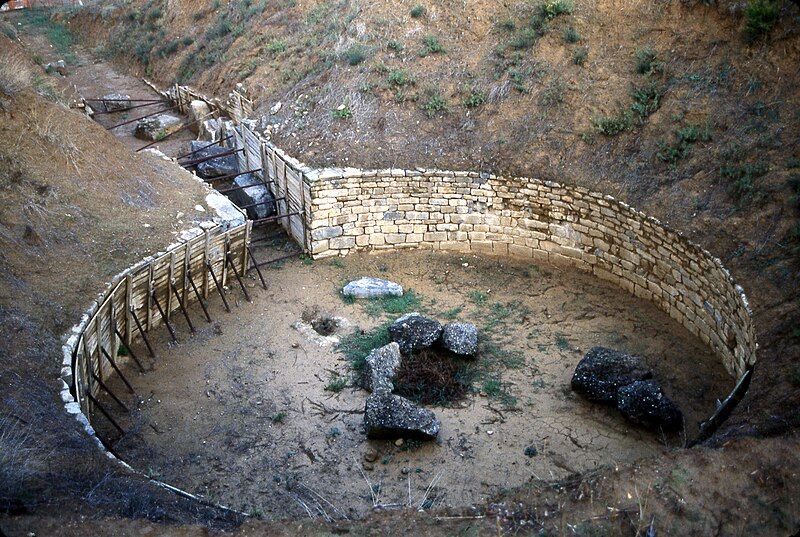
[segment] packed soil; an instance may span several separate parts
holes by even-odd
[[[363,515],[376,507],[460,507],[481,503],[507,489],[518,487],[534,479],[561,479],[573,473],[664,454],[681,447],[684,438],[696,434],[698,421],[707,417],[733,384],[716,357],[656,307],[584,274],[528,262],[419,251],[377,255],[357,254],[340,260],[306,263],[295,259],[265,273],[269,290],[262,290],[252,274],[247,283],[254,303],[248,304],[233,280],[227,293],[239,303],[229,315],[218,301],[211,301],[212,324],[204,324],[193,337],[182,318],[174,318],[179,342],[172,345],[165,328],[150,337],[157,354],[148,373],[127,372],[137,395],[130,400],[133,416],[118,415],[128,432],[113,448],[135,467],[213,501],[270,518],[302,517],[310,514],[338,519]],[[431,406],[443,424],[436,442],[367,441],[362,424],[366,391],[355,384],[353,370],[332,339],[296,322],[322,317],[339,319],[335,339],[373,328],[400,315],[383,311],[377,301],[344,302],[340,296],[341,283],[367,274],[400,282],[419,302],[406,305],[443,321],[453,318],[477,324],[482,345],[477,361],[482,372],[466,399],[451,406]],[[645,356],[667,393],[685,412],[686,432],[672,437],[649,433],[626,422],[614,409],[586,402],[568,387],[575,366],[588,349],[598,344]],[[114,434],[97,414],[93,421],[112,438]],[[190,313],[199,324],[202,312],[197,306]],[[116,381],[114,391],[124,394],[124,385]],[[135,349],[139,356],[147,354],[141,343]]]

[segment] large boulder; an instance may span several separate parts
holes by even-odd
[[[652,372],[641,357],[602,347],[593,347],[579,363],[573,375],[571,383],[572,389],[592,401],[610,404],[616,403],[618,389],[639,380],[645,380],[652,377]]]
[[[617,407],[626,419],[636,424],[652,430],[662,430],[666,432],[672,432],[680,430],[683,425],[683,414],[677,405],[663,393],[661,386],[655,380],[645,380],[643,381],[636,381],[619,389],[617,395]]]
[[[102,99],[103,99],[102,103],[105,111],[114,112],[129,109],[132,104],[130,100],[130,96],[126,94],[116,93],[111,93],[103,96]]]
[[[436,320],[420,315],[419,313],[413,312],[404,315],[391,324],[388,329],[390,339],[398,343],[402,353],[407,354],[417,350],[420,350],[431,347],[440,337],[442,333],[442,325]]]
[[[399,284],[383,279],[371,277],[363,277],[345,285],[342,291],[343,295],[356,298],[375,298],[387,296],[403,296],[403,288]]]
[[[211,179],[217,177],[234,174],[238,172],[238,161],[237,156],[233,154],[207,160],[196,165],[196,171],[199,176],[205,179]],[[215,145],[208,147],[208,142],[191,141],[191,160],[196,160],[231,151],[231,148],[220,147],[219,145]]]
[[[389,393],[394,389],[393,380],[400,365],[401,357],[399,346],[395,341],[382,347],[372,350],[365,360],[364,381],[364,387],[371,392],[380,394]]]
[[[235,187],[247,187],[227,193],[229,197],[238,207],[247,207],[246,211],[249,219],[255,219],[266,218],[275,215],[277,211],[276,203],[272,194],[260,178],[253,174],[248,173],[235,177],[233,180]]]
[[[168,135],[182,127],[180,118],[169,114],[160,114],[158,115],[145,118],[138,121],[135,128],[134,136],[140,139],[150,141],[159,141],[163,139]]]
[[[205,101],[199,100],[191,100],[189,107],[189,119],[191,123],[188,129],[193,133],[198,134],[200,130],[202,120],[208,119],[211,112],[209,105]]]
[[[198,139],[203,141],[210,142],[220,140],[222,137],[223,120],[219,119],[213,119],[213,118],[201,122],[198,133]]]
[[[476,326],[470,323],[457,322],[448,323],[443,327],[441,343],[444,348],[456,354],[468,356],[474,355],[478,349],[478,331]]]
[[[424,440],[431,440],[437,437],[441,424],[433,412],[415,405],[409,400],[399,396],[387,393],[374,393],[366,400],[364,422],[368,438],[382,439],[410,438]]]

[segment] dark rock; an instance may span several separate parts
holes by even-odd
[[[644,380],[652,377],[652,373],[641,357],[602,347],[593,347],[579,363],[572,378],[571,385],[573,390],[583,395],[589,400],[609,404],[615,404],[618,389],[639,380]]]
[[[181,121],[178,117],[168,114],[160,114],[155,116],[144,118],[138,121],[135,128],[134,136],[140,139],[150,141],[159,141],[163,139],[168,135],[181,127]]]
[[[233,182],[236,187],[249,187],[233,191],[228,194],[229,199],[239,207],[247,207],[246,211],[249,219],[254,219],[265,218],[275,215],[277,211],[276,203],[272,194],[259,177],[253,174],[246,174],[235,177]]]
[[[363,277],[345,285],[342,292],[344,296],[351,296],[357,298],[375,298],[387,296],[403,296],[403,288],[399,284],[383,279],[371,277]]]
[[[532,445],[525,448],[524,453],[527,457],[531,458],[537,456],[538,454],[538,449],[534,446]]]
[[[237,173],[239,171],[237,157],[235,154],[211,159],[201,163],[196,166],[196,172],[201,178],[208,179]],[[220,147],[219,145],[207,146],[209,142],[197,141],[191,141],[191,148],[192,153],[191,160],[204,158],[231,151],[231,148]]]
[[[390,393],[394,388],[393,382],[396,372],[400,365],[401,357],[399,346],[397,343],[393,342],[382,347],[372,350],[365,360],[364,380],[365,388],[374,393]]]
[[[389,326],[388,330],[391,340],[399,344],[401,352],[406,354],[419,350],[431,347],[440,337],[442,333],[442,325],[437,321],[414,312],[406,314],[399,318]]]
[[[662,430],[668,432],[679,431],[683,425],[683,416],[681,411],[675,403],[664,394],[658,382],[653,380],[635,381],[619,389],[617,396],[617,407],[628,420],[638,425],[654,430]]]
[[[378,394],[374,393],[366,400],[364,421],[368,438],[381,439],[412,438],[422,440],[433,440],[438,434],[441,425],[434,413],[429,410],[418,407],[405,398],[391,394]]]
[[[442,338],[442,346],[446,349],[454,353],[461,355],[474,355],[478,349],[478,330],[472,323],[453,322],[447,324],[443,327]]]

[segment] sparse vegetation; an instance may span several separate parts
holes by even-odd
[[[476,108],[480,106],[486,102],[486,93],[480,90],[472,89],[469,94],[464,100],[464,106],[467,108]]]
[[[757,192],[756,185],[756,179],[766,174],[769,170],[769,165],[764,161],[751,162],[734,164],[723,164],[720,169],[720,175],[725,179],[729,181],[731,194],[739,203],[752,199]]]
[[[573,53],[572,60],[574,64],[580,66],[584,66],[588,58],[588,49],[585,47],[578,47]]]
[[[423,48],[420,53],[420,56],[424,57],[433,54],[440,54],[445,53],[445,49],[439,40],[438,36],[432,35],[428,35],[423,38]]]
[[[548,0],[539,6],[539,15],[545,19],[554,19],[560,15],[571,14],[573,10],[573,4],[571,0]]]
[[[448,103],[438,90],[433,90],[430,94],[427,100],[422,107],[430,119],[440,114],[448,111]]]
[[[573,44],[579,42],[581,38],[579,33],[573,27],[569,27],[564,30],[563,37],[564,41],[568,43]]]
[[[411,17],[416,19],[424,17],[426,13],[426,10],[424,6],[418,4],[411,8],[410,13]]]
[[[744,31],[745,37],[749,42],[753,42],[763,37],[767,37],[780,17],[781,2],[777,0],[750,0],[745,10],[745,20]]]
[[[664,142],[660,142],[657,157],[664,162],[671,164],[675,164],[690,154],[691,146],[698,142],[708,142],[711,138],[710,127],[690,124],[676,130],[674,134],[674,141],[670,143]]]
[[[371,299],[364,302],[364,307],[367,314],[373,317],[378,317],[384,314],[395,315],[399,315],[414,311],[422,310],[422,299],[413,290],[409,289],[401,296],[387,296]]]
[[[276,55],[285,52],[287,48],[286,44],[283,40],[279,39],[274,39],[267,43],[266,48],[269,52]]]
[[[338,375],[332,375],[332,377],[329,381],[324,388],[324,390],[335,393],[339,393],[347,387],[348,382],[346,377]]]
[[[345,358],[349,361],[352,369],[357,372],[363,371],[366,356],[375,348],[381,347],[389,343],[388,327],[391,322],[391,320],[369,331],[362,330],[358,329],[349,334],[344,336],[337,347],[338,351],[344,354]]]
[[[637,73],[645,75],[650,75],[663,72],[663,64],[659,61],[657,52],[652,47],[649,46],[639,49],[635,53],[635,68]]]
[[[413,83],[413,80],[406,70],[402,69],[398,69],[390,72],[388,76],[388,82],[390,86],[402,87]]]
[[[272,423],[276,424],[280,424],[285,422],[287,415],[285,412],[279,412],[275,414],[271,417],[271,419]]]
[[[366,59],[367,55],[367,49],[364,45],[356,44],[348,48],[342,55],[343,60],[349,65],[353,66],[357,65],[361,63]]]
[[[352,112],[348,104],[343,104],[333,110],[332,113],[333,117],[337,119],[348,119],[352,117]]]

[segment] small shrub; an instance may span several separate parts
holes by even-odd
[[[286,419],[287,415],[285,412],[278,412],[271,417],[271,421],[276,424],[284,423]]]
[[[285,52],[287,48],[286,44],[283,40],[275,39],[266,44],[266,50],[275,55]]]
[[[429,118],[433,118],[440,113],[448,112],[448,106],[446,100],[437,90],[431,94],[427,101],[423,105],[423,109]]]
[[[345,389],[348,383],[346,377],[336,375],[332,378],[324,388],[325,391],[329,391],[334,393],[338,393]]]
[[[657,60],[657,52],[651,47],[647,46],[635,52],[635,67],[637,73],[647,75],[663,72],[663,65]]]
[[[509,43],[510,47],[516,50],[523,50],[532,47],[535,43],[538,36],[537,31],[532,28],[526,28],[519,31]]]
[[[606,136],[613,136],[630,129],[632,125],[632,116],[629,110],[622,110],[614,116],[594,116],[591,121],[596,132]]]
[[[575,65],[581,66],[585,65],[588,58],[588,49],[584,47],[580,47],[575,50],[572,57],[572,60]]]
[[[780,16],[781,2],[777,0],[750,0],[745,10],[744,16],[745,20],[744,33],[748,42],[753,42],[762,37],[768,36]]]
[[[388,327],[390,323],[388,322],[369,331],[360,330],[358,329],[349,334],[345,335],[337,346],[337,350],[342,353],[349,362],[353,370],[359,372],[363,370],[366,356],[374,349],[385,345],[389,343]]]
[[[643,86],[634,88],[631,94],[634,101],[630,109],[639,116],[640,122],[659,109],[664,92],[663,87],[654,82]]]
[[[426,10],[424,6],[417,4],[410,10],[410,13],[411,17],[416,19],[421,18],[426,15]]]
[[[662,161],[673,165],[690,154],[690,146],[699,141],[705,142],[711,140],[711,134],[708,126],[703,127],[696,125],[688,125],[675,131],[675,138],[674,142],[670,144],[662,142],[658,151],[657,156]]]
[[[570,43],[577,43],[581,39],[579,34],[573,27],[569,27],[564,30],[563,38],[565,42]]]
[[[564,94],[566,87],[562,81],[558,79],[554,79],[539,95],[539,104],[544,107],[549,108],[557,105],[563,102],[564,98]]]
[[[402,87],[412,83],[412,79],[406,70],[402,69],[398,69],[390,72],[388,76],[388,81],[391,86]]]
[[[508,72],[511,83],[513,88],[517,91],[521,93],[529,93],[529,88],[527,84],[527,80],[531,73],[529,69],[524,71],[516,69],[510,69]]]
[[[497,27],[505,31],[510,32],[516,30],[516,24],[512,19],[508,18],[501,21],[497,23]]]
[[[571,14],[573,10],[573,4],[571,0],[549,0],[540,5],[539,14],[543,19],[553,19],[562,14]]]
[[[403,44],[400,42],[395,40],[391,40],[389,41],[388,41],[386,46],[388,50],[391,50],[397,52],[402,52],[404,48]]]
[[[332,111],[333,117],[337,119],[347,119],[352,117],[352,112],[350,108],[347,104],[343,104],[338,107]]]
[[[431,54],[438,54],[446,52],[444,48],[440,42],[437,36],[433,35],[428,35],[423,38],[423,49],[419,54],[424,57]]]
[[[736,164],[726,164],[720,167],[720,175],[731,182],[731,192],[734,198],[738,201],[743,201],[751,197],[755,189],[755,180],[764,175],[769,171],[769,165],[763,161],[759,161],[754,163]]]
[[[476,89],[472,89],[469,95],[465,98],[464,103],[465,108],[476,108],[486,102],[486,93],[482,91]]]
[[[483,306],[486,304],[488,297],[486,293],[477,290],[473,290],[468,292],[468,298],[477,306]]]
[[[419,296],[412,290],[408,290],[401,296],[388,296],[372,299],[365,302],[365,309],[370,316],[376,317],[382,314],[399,315],[422,309],[422,302]]]
[[[367,55],[367,49],[363,45],[357,44],[347,49],[342,55],[342,59],[349,65],[353,66],[357,65],[361,63],[366,59]]]

